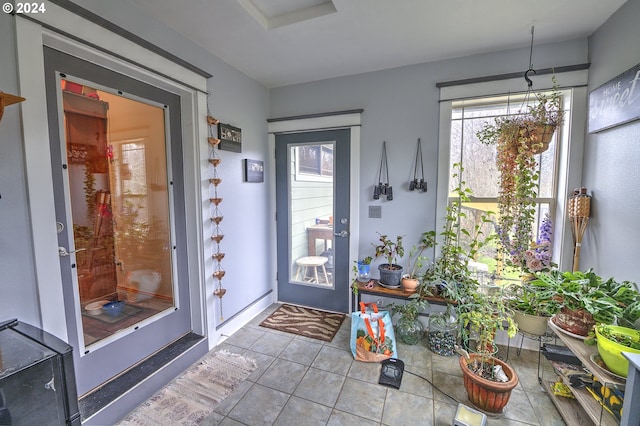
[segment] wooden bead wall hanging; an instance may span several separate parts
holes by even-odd
[[[223,216],[219,208],[222,200],[218,193],[219,186],[222,181],[218,174],[218,167],[222,161],[217,151],[220,140],[217,134],[217,125],[220,121],[211,115],[207,107],[208,142],[210,146],[209,162],[213,167],[213,177],[209,179],[211,185],[213,189],[213,196],[210,200],[213,210],[211,218],[213,226],[213,232],[211,238],[215,244],[214,252],[212,256],[215,263],[213,277],[216,281],[216,287],[213,293],[219,298],[220,308],[220,321],[224,320],[222,308],[222,299],[226,292],[222,284],[222,279],[225,275],[225,271],[222,267],[221,263],[225,255],[220,250],[220,243],[224,237],[220,224],[223,220]]]

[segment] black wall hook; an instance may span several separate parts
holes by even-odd
[[[526,80],[528,87],[532,87],[533,83],[533,81],[529,78],[528,74],[532,72],[534,74],[536,74],[536,71],[533,69],[531,68],[524,72],[524,79]]]

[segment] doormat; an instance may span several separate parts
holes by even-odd
[[[243,381],[256,369],[257,365],[254,360],[225,350],[221,350],[211,354],[206,355],[181,376],[175,379],[128,415],[118,424],[122,426],[191,425],[198,425],[209,422],[207,418],[221,401],[231,394],[235,387]]]
[[[334,313],[307,308],[285,304],[283,304],[259,325],[260,326],[324,341],[330,342],[336,334],[345,318],[345,315],[340,313]]]

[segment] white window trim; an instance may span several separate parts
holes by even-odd
[[[581,187],[583,158],[587,110],[587,70],[581,70],[555,74],[560,87],[572,91],[570,113],[568,117],[568,145],[559,147],[557,193],[555,197],[558,201],[553,219],[554,231],[554,260],[561,270],[571,270],[573,258],[573,239],[567,219],[566,203],[560,200],[567,200],[574,188]],[[527,91],[522,78],[512,79],[444,87],[440,89],[440,108],[437,193],[436,198],[436,232],[440,232],[444,225],[448,194],[452,106],[453,101],[477,97],[485,97]],[[554,87],[550,75],[534,77],[534,91],[544,91]],[[440,243],[436,247],[436,256],[440,255]]]
[[[21,18],[16,19],[16,39],[20,95],[30,100],[21,105],[27,183],[31,225],[35,275],[39,301],[45,301],[40,304],[41,328],[66,341],[68,336],[65,313],[60,307],[64,305],[56,234],[54,204],[45,85],[43,45],[46,45],[133,77],[182,96],[181,111],[183,127],[183,141],[194,140],[198,143],[183,143],[185,168],[185,204],[192,206],[199,219],[188,221],[188,251],[191,291],[192,326],[196,333],[212,336],[215,332],[214,323],[206,323],[206,311],[216,309],[203,295],[213,292],[214,283],[205,269],[203,241],[207,241],[203,234],[202,219],[205,209],[201,200],[208,199],[208,181],[201,173],[207,166],[207,127],[195,117],[203,117],[206,110],[206,79],[177,64],[50,2],[45,14],[39,15],[42,23],[109,50],[119,56],[153,69],[162,70],[163,74],[185,83],[185,86],[58,34],[33,21]]]

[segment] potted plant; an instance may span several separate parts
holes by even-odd
[[[557,313],[560,308],[560,304],[555,297],[555,291],[543,281],[539,280],[534,280],[529,282],[525,282],[518,284],[513,284],[507,289],[508,297],[508,305],[513,311],[514,320],[518,326],[518,330],[524,333],[534,336],[540,336],[545,334],[547,330],[547,325],[550,317]]]
[[[408,261],[406,267],[407,274],[403,275],[401,282],[405,291],[415,292],[419,284],[419,280],[418,273],[422,268],[425,260],[428,258],[421,255],[428,248],[435,246],[435,231],[428,231],[423,233],[419,246],[413,246],[410,251]]]
[[[463,376],[465,389],[471,402],[482,410],[493,413],[501,413],[510,398],[511,392],[518,383],[518,377],[514,369],[506,363],[494,357],[496,349],[495,341],[496,331],[507,325],[506,331],[509,337],[515,336],[517,328],[509,309],[503,302],[502,292],[486,292],[478,286],[466,293],[467,298],[463,303],[458,303],[458,316],[462,326],[461,330],[463,342],[470,348],[470,336],[475,334],[475,343],[472,347],[475,352],[470,354],[463,350],[459,361]]]
[[[457,185],[452,192],[454,196],[446,208],[445,222],[440,233],[441,241],[441,249],[438,257],[422,276],[421,280],[425,284],[424,288],[435,294],[441,294],[448,298],[447,289],[457,286],[465,287],[466,283],[473,285],[477,284],[468,263],[477,257],[485,246],[495,239],[495,235],[486,231],[494,226],[491,219],[493,212],[489,211],[483,212],[471,226],[466,223],[467,215],[463,208],[464,203],[471,201],[472,192],[461,177],[464,170],[460,163],[453,164],[454,171],[452,178],[457,181]],[[455,295],[460,296],[460,288]]]
[[[392,317],[397,314],[400,316],[397,322],[394,326],[394,332],[397,339],[406,344],[413,345],[418,343],[424,336],[424,327],[422,323],[419,319],[419,314],[428,307],[428,302],[417,294],[414,294],[409,297],[409,301],[403,304],[397,303],[388,304]]]
[[[551,319],[554,325],[570,333],[581,336],[587,336],[596,323],[612,324],[619,320],[636,316],[634,304],[640,300],[640,296],[633,283],[627,282],[617,282],[612,278],[605,280],[590,270],[583,272],[563,272],[556,269],[548,273],[538,273],[532,284],[540,280],[555,292],[554,300],[560,304],[560,310]]]
[[[530,244],[533,224],[536,212],[536,204],[533,200],[537,197],[539,176],[536,156],[548,148],[549,142],[556,128],[563,120],[562,98],[554,76],[554,87],[550,95],[536,94],[536,103],[528,106],[526,111],[520,111],[514,115],[496,117],[494,124],[486,124],[477,134],[480,141],[497,147],[496,163],[499,171],[499,192],[498,196],[499,214],[496,230],[499,240],[504,261],[509,267],[520,268],[526,266],[522,257],[517,255],[525,253]]]
[[[640,354],[640,331],[635,329],[625,327],[603,324],[598,324],[595,328],[595,334],[597,341],[598,352],[608,369],[615,374],[622,377],[627,377],[628,371],[628,361],[621,353],[626,352]],[[586,343],[590,341],[585,340]]]
[[[368,256],[363,259],[357,261],[357,279],[361,282],[365,282],[369,281],[370,273],[370,267],[372,260],[373,260],[371,256]]]
[[[375,256],[378,257],[383,256],[388,262],[377,266],[380,273],[380,282],[384,285],[392,287],[398,287],[402,276],[403,268],[402,266],[398,264],[398,259],[404,257],[403,236],[397,236],[395,241],[389,239],[387,235],[379,233],[379,241],[378,245],[375,245]]]

